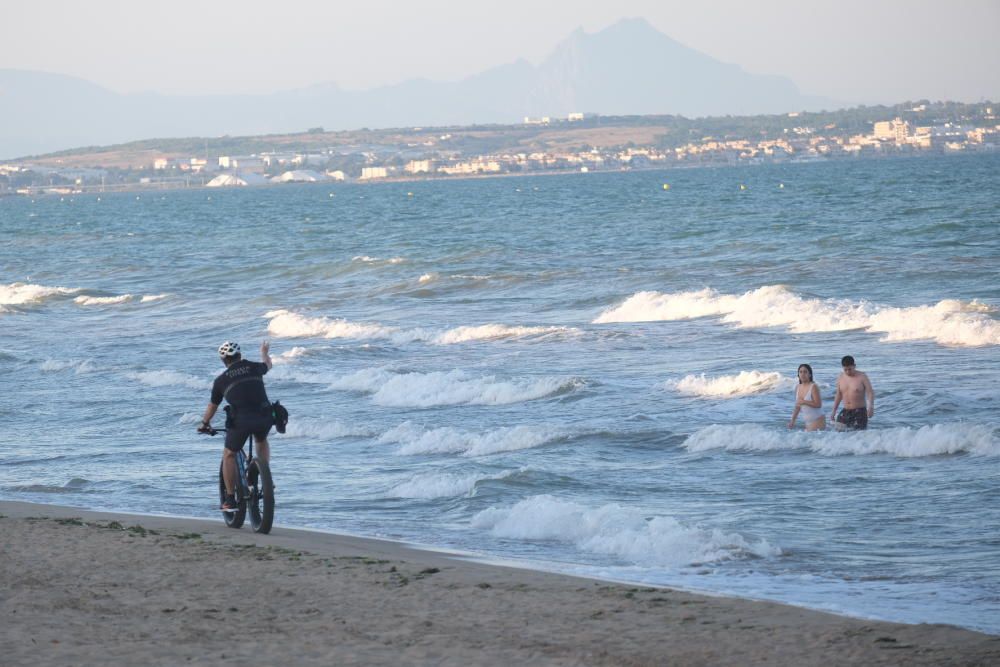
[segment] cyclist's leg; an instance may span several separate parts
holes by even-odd
[[[252,430],[255,448],[255,457],[265,463],[269,463],[270,457],[269,445],[267,437],[272,427],[272,423],[270,415],[260,417]]]
[[[255,433],[254,438],[255,449],[256,451],[255,457],[260,460],[266,463],[269,463],[269,445],[266,434],[262,436]]]
[[[236,455],[235,451],[225,447],[223,451],[222,464],[223,478],[225,483],[227,496],[233,496],[237,476]]]

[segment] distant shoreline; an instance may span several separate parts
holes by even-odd
[[[62,197],[78,195],[87,195],[174,192],[194,190],[201,191],[265,190],[287,186],[332,186],[355,185],[369,186],[405,183],[443,183],[459,181],[510,178],[528,178],[538,176],[588,176],[602,174],[649,173],[699,169],[745,168],[750,169],[767,166],[798,166],[810,164],[826,164],[938,158],[956,158],[994,154],[990,152],[921,153],[842,157],[826,157],[815,159],[797,160],[793,159],[767,162],[738,162],[734,164],[708,163],[696,163],[652,166],[621,169],[594,169],[586,172],[568,169],[457,175],[447,176],[405,176],[369,179],[306,181],[296,181],[280,183],[265,183],[241,186],[210,186],[206,184],[178,185],[174,183],[130,183],[119,187],[107,186],[87,186],[63,192],[51,187],[42,187],[40,192],[29,194],[17,192],[0,192],[0,198],[47,197]]]

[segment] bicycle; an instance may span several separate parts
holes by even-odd
[[[236,529],[242,528],[249,510],[251,527],[255,533],[267,534],[271,530],[274,510],[274,486],[268,463],[253,457],[253,435],[247,437],[249,448],[249,456],[242,447],[236,452],[237,475],[238,481],[234,489],[237,506],[236,511],[223,511],[223,517],[227,526]],[[220,504],[226,499],[226,488],[223,475],[222,465],[220,462],[219,477]],[[203,433],[213,436],[226,431],[226,429],[209,429]]]

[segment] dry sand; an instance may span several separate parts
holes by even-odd
[[[0,663],[6,667],[60,665],[648,665],[1000,665],[1000,638],[943,625],[905,625],[856,619],[777,604],[617,584],[487,564],[391,542],[277,527],[267,536],[229,529],[219,521],[94,512],[55,506],[0,501]]]

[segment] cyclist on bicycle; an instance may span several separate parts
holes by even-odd
[[[267,463],[269,459],[269,448],[267,436],[273,423],[271,407],[264,386],[263,377],[273,366],[269,353],[269,342],[263,341],[260,350],[262,362],[253,362],[243,359],[239,344],[227,341],[220,346],[218,352],[227,369],[214,380],[210,399],[198,432],[210,432],[210,423],[224,398],[229,404],[225,444],[222,461],[223,477],[227,495],[221,507],[222,511],[235,511],[237,506],[234,496],[234,488],[237,480],[236,453],[252,433],[257,449],[257,458]]]

